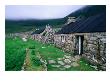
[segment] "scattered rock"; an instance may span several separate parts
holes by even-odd
[[[57,62],[54,60],[48,60],[49,64],[53,64]]]
[[[64,65],[64,62],[62,61],[58,61],[58,64],[63,65]]]
[[[57,60],[62,60],[62,58],[58,58]]]
[[[24,71],[24,66],[23,66],[21,71]]]
[[[92,67],[96,70],[97,70],[97,66],[95,66],[89,65]]]
[[[71,57],[71,61],[75,62],[75,61],[79,60],[73,57]]]
[[[74,62],[70,65],[74,67],[76,67],[80,65],[76,62]]]
[[[70,68],[72,66],[70,65],[65,65],[64,68]]]
[[[67,59],[65,59],[64,62],[68,64],[71,63],[71,60]]]
[[[22,40],[26,42],[28,40],[26,38],[22,38]]]
[[[50,65],[53,67],[60,67],[60,65]]]
[[[40,60],[43,64],[47,65],[47,61],[45,60],[40,59]]]
[[[79,60],[81,58],[78,54],[77,56],[76,54],[75,59]]]
[[[58,68],[62,71],[65,70],[64,66],[63,68]]]
[[[72,57],[70,56],[65,55],[63,56],[67,59],[70,59]]]

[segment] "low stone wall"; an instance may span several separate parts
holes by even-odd
[[[22,38],[29,38],[31,36],[29,35],[31,34],[27,33],[23,32],[25,33],[9,33],[5,34],[5,38],[13,38],[17,37]]]

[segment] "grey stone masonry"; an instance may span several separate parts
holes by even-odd
[[[54,43],[54,36],[55,32],[51,27],[49,24],[48,25],[47,24],[45,29],[42,33],[38,34],[35,34],[31,35],[31,37],[32,39],[40,41],[44,43]]]
[[[57,47],[58,47],[64,50],[65,51],[73,53],[78,55],[79,50],[78,47],[79,49],[78,38],[76,37],[80,36],[84,38],[81,39],[83,40],[82,43],[82,51],[81,55],[90,61],[90,62],[95,64],[95,63],[103,66],[107,66],[105,65],[106,63],[106,32],[98,32],[94,33],[81,33],[65,34],[58,34],[54,35],[54,43],[56,46]]]

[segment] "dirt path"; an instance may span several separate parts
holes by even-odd
[[[45,61],[37,51],[37,54],[35,54],[36,56],[35,57],[39,59],[41,63],[41,65],[39,66],[34,65],[31,57],[31,50],[27,48],[26,49],[26,55],[23,66],[22,65],[22,70],[20,71],[47,71],[47,68],[46,63],[47,65],[46,59]],[[37,60],[37,59],[36,58],[36,60]],[[36,63],[37,65],[37,62]]]
[[[29,66],[30,68],[30,58],[29,53],[30,53],[28,48],[26,48],[26,55],[22,69],[22,71],[28,70],[27,69]]]

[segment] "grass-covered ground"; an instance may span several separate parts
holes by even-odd
[[[14,39],[10,38],[11,39],[6,39],[5,44],[5,70],[8,71],[17,71],[21,70],[22,67],[24,63],[24,59],[26,61],[25,70],[30,71],[37,71],[44,70],[43,68],[42,61],[41,63],[38,57],[39,53],[41,55],[42,59],[47,60],[48,62],[49,58],[51,60],[57,60],[59,58],[63,58],[66,53],[59,49],[55,47],[54,46],[54,45],[39,43],[41,42],[31,40],[25,41],[27,42],[22,41],[22,39],[18,38]],[[94,68],[90,67],[89,63],[87,62],[83,59],[81,59],[78,63],[81,65],[77,67],[72,67],[68,69],[65,69],[65,71],[87,71],[91,70],[89,71],[95,70]],[[47,70],[50,71],[56,71],[54,70],[60,71],[60,69],[58,68],[51,67],[48,63],[47,65]],[[28,49],[28,51],[25,50]]]
[[[49,58],[51,59],[55,59],[63,56],[64,55],[64,51],[63,53],[60,49],[54,47],[53,45],[43,44],[39,42],[31,40],[29,40],[26,42],[23,41],[19,38],[14,39],[10,38],[11,39],[6,39],[5,44],[5,70],[8,70],[6,71],[11,70],[9,71],[14,70],[21,70],[22,65],[23,65],[26,54],[26,48],[33,49],[34,49],[32,53],[35,52],[34,50],[38,51],[45,59]]]

